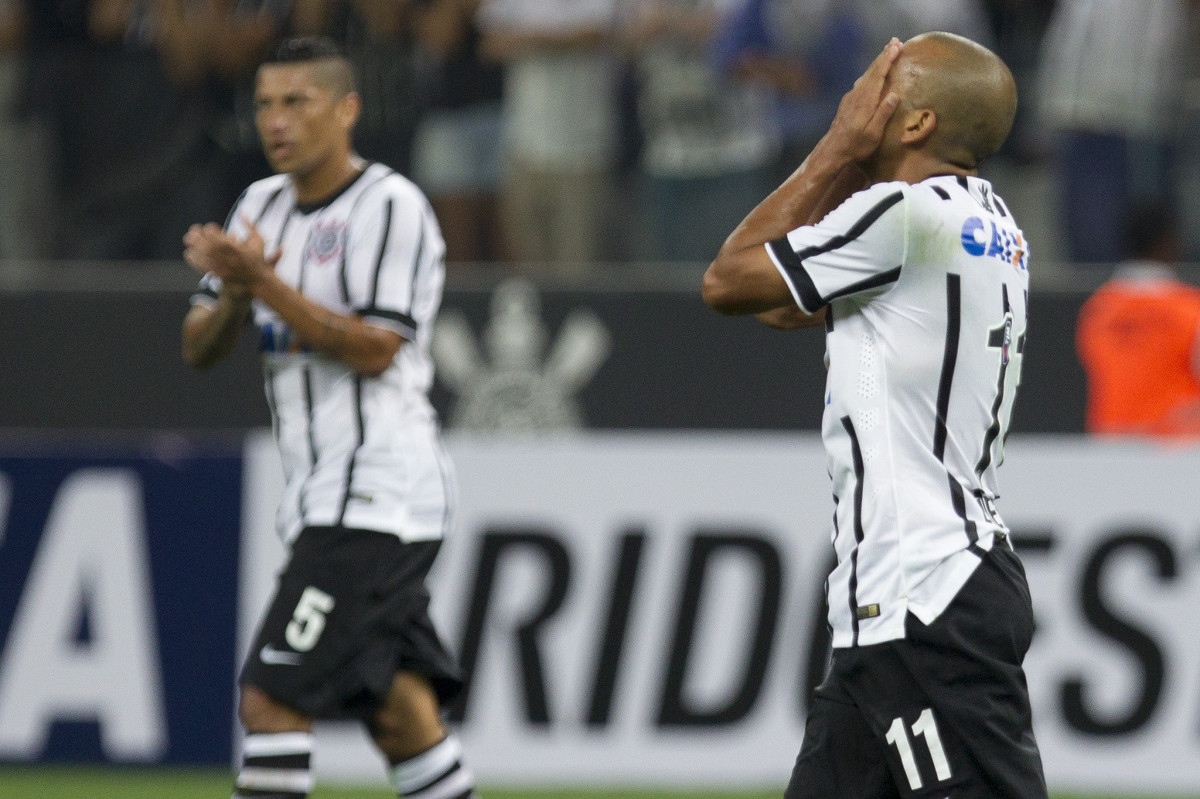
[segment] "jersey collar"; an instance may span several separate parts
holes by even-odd
[[[322,209],[330,205],[345,193],[361,179],[369,169],[373,162],[368,162],[360,171],[341,187],[329,195],[319,200],[307,203],[296,203],[294,207],[296,211],[306,215]]]

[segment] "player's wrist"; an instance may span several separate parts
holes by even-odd
[[[831,133],[827,133],[818,143],[811,152],[806,162],[806,169],[811,174],[826,174],[832,177],[837,175],[846,167],[856,164],[852,148]]]
[[[249,303],[253,299],[253,295],[249,287],[242,283],[227,281],[221,287],[221,295],[236,305],[244,305]]]
[[[261,299],[264,292],[269,290],[270,285],[276,277],[275,272],[265,260],[256,259],[247,270],[243,284],[250,295]]]

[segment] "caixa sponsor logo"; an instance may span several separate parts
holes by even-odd
[[[986,221],[973,215],[964,222],[961,233],[961,238],[964,249],[972,256],[985,256],[995,258],[1009,264],[1022,271],[1027,269],[1028,250],[1022,235],[1018,232],[1005,229],[999,226],[993,221]]]

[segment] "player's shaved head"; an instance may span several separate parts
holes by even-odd
[[[936,127],[928,142],[943,160],[966,169],[974,169],[1000,148],[1010,131],[1017,106],[1017,90],[1011,72],[1001,59],[988,49],[963,37],[943,32],[931,32],[913,38],[905,43],[891,71],[891,85],[900,96],[902,109],[930,109],[936,115]]]
[[[318,85],[330,92],[334,98],[338,99],[356,90],[353,68],[334,41],[326,37],[300,37],[284,40],[265,61],[262,65],[303,65],[311,67],[313,79]]]

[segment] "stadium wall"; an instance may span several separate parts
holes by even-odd
[[[811,434],[575,432],[537,438],[451,433],[448,443],[460,476],[461,502],[455,530],[434,573],[435,611],[451,642],[474,667],[467,702],[455,711],[473,763],[484,782],[530,785],[778,785],[785,781],[800,740],[807,689],[824,662],[821,584],[828,565],[827,521],[832,509],[819,441]],[[283,553],[271,525],[281,477],[269,433],[253,431],[235,446],[206,436],[146,434],[99,442],[92,436],[6,435],[0,451],[0,760],[228,764],[236,745],[231,721],[236,664]],[[1000,502],[1033,584],[1038,631],[1026,665],[1050,784],[1055,790],[1195,793],[1200,787],[1200,643],[1191,620],[1200,601],[1200,511],[1192,500],[1200,451],[1027,435],[1011,440]],[[317,769],[324,776],[378,782],[383,770],[356,730],[323,726]]]
[[[700,302],[700,274],[681,266],[671,275],[640,279],[637,272],[617,271],[590,281],[532,280],[491,269],[476,277],[451,276],[438,329],[433,403],[450,425],[497,426],[515,429],[573,426],[619,430],[726,429],[819,430],[822,403],[824,343],[819,332],[778,333],[749,320],[717,317]],[[180,327],[193,282],[179,265],[165,271],[112,267],[104,272],[49,269],[7,291],[0,273],[0,341],[0,428],[108,430],[244,430],[269,425],[253,337],[245,336],[231,360],[201,375],[188,369],[180,359]],[[1014,427],[1015,432],[1074,433],[1083,431],[1084,378],[1075,355],[1072,329],[1087,291],[1077,288],[1035,292],[1031,298],[1031,327]]]

